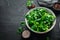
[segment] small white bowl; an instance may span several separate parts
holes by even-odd
[[[54,27],[56,23],[56,18],[54,21],[52,27],[51,25],[51,29],[50,27],[47,31],[43,32],[39,32],[35,31],[29,27],[28,23],[26,18],[25,17],[25,21],[27,28],[28,26],[28,29],[35,33],[42,34],[46,33],[52,30]],[[45,8],[48,12],[53,13],[51,14],[55,16],[54,12],[49,9],[45,7],[37,7],[32,9],[28,12],[26,13],[28,14],[33,10],[39,8]]]

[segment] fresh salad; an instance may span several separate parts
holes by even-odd
[[[52,13],[48,12],[45,8],[39,8],[35,9],[30,12],[28,13],[30,14],[26,14],[26,17],[28,24],[32,30],[39,32],[43,32],[48,30],[53,24],[54,20],[55,20],[56,16],[55,17]]]

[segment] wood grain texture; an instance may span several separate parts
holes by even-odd
[[[26,39],[21,38],[21,35],[17,35],[16,32],[18,27],[23,27],[21,26],[20,25],[20,21],[24,21],[24,17],[26,16],[24,16],[29,10],[28,8],[27,10],[26,4],[26,0],[0,0],[0,40],[24,40]],[[45,40],[47,36],[52,40],[60,40],[60,30],[59,32],[60,29],[58,25],[59,25],[60,19],[60,12],[58,11],[56,11],[52,9],[56,15],[57,17],[57,21],[56,25],[52,31],[48,33],[43,35],[39,35],[32,32],[31,33],[31,37],[27,39],[26,40]],[[39,8],[38,2],[37,4],[37,0],[34,0],[36,7],[38,6]]]

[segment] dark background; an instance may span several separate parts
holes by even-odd
[[[23,39],[21,36],[21,34],[19,35],[18,36],[16,32],[18,27],[23,27],[21,26],[20,26],[20,22],[23,21],[24,21],[24,16],[29,10],[26,6],[26,0],[0,0],[0,40],[45,40],[47,36],[48,38],[49,36],[50,40],[60,40],[60,28],[59,24],[60,20],[60,12],[55,10],[52,8],[51,7],[52,12],[53,10],[57,17],[57,22],[53,30],[50,32],[46,34],[40,35],[41,34],[36,34],[32,32],[31,31],[31,35],[30,38],[26,39]],[[37,0],[34,0],[34,2],[37,8],[38,6],[39,8],[38,2],[37,4]]]

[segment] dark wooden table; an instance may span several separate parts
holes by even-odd
[[[36,34],[32,32],[31,31],[31,35],[30,38],[26,39],[24,39],[20,36],[22,35],[17,35],[16,32],[18,27],[23,27],[21,26],[20,26],[20,22],[23,21],[24,21],[24,16],[29,10],[26,6],[26,0],[0,0],[0,40],[46,40],[46,37],[49,37],[50,39],[51,40],[60,40],[60,28],[59,24],[60,20],[60,12],[55,10],[52,8],[51,9],[53,12],[54,10],[54,14],[55,13],[57,17],[57,21],[56,25],[52,31],[46,34],[40,35],[41,34]],[[36,7],[40,7],[37,2],[37,0],[34,0],[34,2],[36,6]]]

